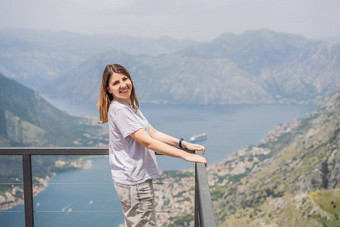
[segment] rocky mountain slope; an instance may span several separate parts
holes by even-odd
[[[340,45],[321,41],[309,40],[301,36],[264,30],[249,31],[238,35],[226,33],[209,42],[198,43],[190,40],[175,40],[165,37],[157,39],[151,39],[113,35],[96,35],[92,36],[63,32],[56,32],[6,29],[0,31],[0,71],[26,85],[52,98],[70,100],[74,103],[91,100],[94,104],[97,99],[102,70],[107,63],[119,63],[127,67],[134,78],[138,96],[142,102],[197,103],[241,104],[258,103],[305,103],[316,102],[326,95],[340,89]]]
[[[34,91],[0,74],[0,120],[1,124],[0,135],[0,146],[94,146],[105,142],[105,131],[100,127],[91,119],[77,117],[71,116],[57,109],[47,102]]]
[[[70,97],[74,100],[80,101],[91,100],[95,102],[98,96],[98,90],[103,68],[110,63],[119,63],[128,68],[134,80],[138,96],[143,102],[196,103],[204,104],[208,103],[229,104],[280,103],[309,103],[319,101],[323,96],[340,89],[340,45],[330,44],[325,42],[309,40],[299,36],[273,32],[266,30],[246,32],[240,35],[225,34],[208,43],[199,43],[174,54],[165,54],[157,56],[128,54],[120,51],[112,50],[93,56],[64,74],[50,86],[40,91],[54,97]],[[81,86],[85,86],[89,89],[84,90]]]
[[[57,109],[47,102],[34,91],[0,74],[0,147],[9,147],[20,146],[24,147],[55,146],[65,147],[84,146],[99,146],[103,144],[107,145],[108,141],[107,130],[97,125],[96,120],[71,116]],[[20,156],[0,156],[0,182],[13,183],[13,184],[3,184],[0,188],[0,210],[9,208],[14,205],[23,203],[23,189],[21,184],[15,184],[22,182],[22,162]],[[34,186],[34,193],[37,193],[46,187],[48,180],[52,177],[54,173],[71,169],[87,167],[86,163],[79,160],[79,156],[44,156],[37,156],[32,158],[33,165],[34,183],[40,183]]]
[[[0,30],[0,72],[11,78],[15,79],[21,83],[35,90],[43,87],[48,83],[59,77],[64,73],[69,71],[83,62],[92,56],[112,49],[135,55],[147,54],[151,56],[167,53],[173,53],[191,45],[196,42],[189,40],[175,40],[168,37],[162,37],[158,39],[125,36],[116,34],[106,35],[87,35],[69,32],[57,32],[42,30],[18,29],[4,29]]]
[[[268,134],[261,144],[243,149],[231,155],[227,159],[208,166],[208,176],[215,215],[219,226],[340,226],[340,204],[340,90],[326,99],[312,112],[305,118],[295,122],[280,125]],[[193,169],[172,173],[163,173],[161,181],[165,184],[157,184],[156,188],[159,210],[171,210],[166,214],[159,214],[159,218],[165,226],[172,226],[179,222],[183,226],[192,226],[194,190],[193,185]]]

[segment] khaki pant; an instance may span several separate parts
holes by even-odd
[[[115,189],[118,196],[121,202],[122,208],[125,218],[125,225],[128,227],[156,226],[155,221],[155,197],[153,189],[152,180],[148,180],[138,185],[125,185],[114,182]]]

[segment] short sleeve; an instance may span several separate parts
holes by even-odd
[[[120,108],[119,111],[118,109],[114,118],[115,119],[114,122],[120,132],[124,138],[125,138],[134,132],[144,127],[138,122],[136,114],[131,109],[127,108]]]

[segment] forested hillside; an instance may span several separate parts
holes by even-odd
[[[215,215],[219,226],[340,226],[340,208],[340,90],[323,101],[318,107],[305,118],[298,121],[280,125],[269,133],[267,137],[263,139],[263,143],[255,146],[250,146],[232,154],[226,159],[208,166],[208,176]],[[177,211],[170,214],[170,218],[163,214],[159,214],[165,226],[172,226],[175,222],[188,227],[192,220],[194,190],[192,186],[194,170],[185,170],[178,172],[166,173],[162,174],[162,180],[166,180],[167,184],[156,184],[156,194],[159,199],[158,209]],[[173,193],[168,193],[169,189]]]
[[[0,146],[95,146],[101,143],[105,142],[105,132],[102,127],[97,126],[93,119],[89,119],[71,116],[66,113],[59,110],[47,102],[38,94],[32,90],[0,74],[0,120],[1,124],[0,137]]]
[[[88,146],[92,147],[97,146],[107,146],[108,142],[107,130],[97,125],[96,120],[89,118],[82,118],[69,115],[57,109],[47,102],[38,94],[32,90],[0,74],[0,147],[13,147],[17,146],[24,147],[61,147]],[[22,202],[23,191],[21,183],[22,181],[22,162],[20,156],[0,156],[0,182],[11,183],[14,184],[2,184],[0,190],[0,209],[4,209]],[[34,173],[33,181],[40,184],[34,185],[35,193],[45,187],[49,179],[57,172],[84,167],[86,163],[79,161],[79,156],[37,156],[32,157],[33,175]]]

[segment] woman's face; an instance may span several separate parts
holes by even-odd
[[[130,99],[132,88],[132,83],[128,76],[125,75],[120,73],[113,73],[109,81],[108,88],[107,88],[110,94],[111,93],[113,95],[114,99],[116,99],[125,103],[130,104]]]

